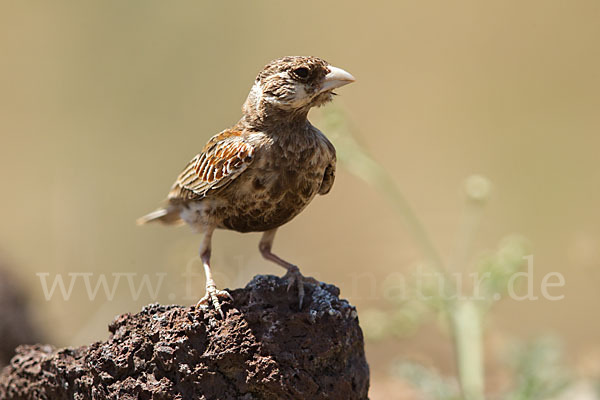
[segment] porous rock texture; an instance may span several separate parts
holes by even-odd
[[[224,301],[225,319],[221,319],[213,309],[177,306],[148,305],[137,314],[125,314],[116,318],[109,327],[112,336],[106,341],[78,348],[55,349],[50,346],[39,345],[18,347],[16,355],[0,375],[0,399],[244,399],[367,399],[369,370],[364,354],[363,339],[355,308],[346,301],[338,299],[339,289],[329,284],[305,284],[306,294],[302,310],[298,311],[297,290],[287,291],[287,282],[279,277],[258,275],[245,288],[230,291],[234,301]]]

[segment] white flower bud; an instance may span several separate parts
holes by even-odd
[[[471,175],[466,179],[465,184],[465,192],[468,198],[471,200],[479,202],[485,202],[489,198],[491,191],[492,185],[490,181],[485,177],[480,175]]]

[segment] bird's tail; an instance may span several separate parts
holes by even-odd
[[[182,219],[181,221],[179,210],[174,209],[169,207],[170,208],[164,208],[158,209],[144,216],[137,219],[136,223],[139,225],[143,225],[149,222],[159,221],[165,224],[172,225],[178,225],[183,223]]]

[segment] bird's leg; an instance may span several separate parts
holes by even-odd
[[[259,243],[259,249],[263,257],[279,265],[287,270],[287,273],[282,277],[288,281],[288,290],[296,283],[299,294],[299,307],[301,310],[304,296],[304,282],[308,282],[318,284],[318,281],[310,277],[304,277],[300,272],[297,266],[290,263],[282,259],[271,251],[274,238],[277,228],[264,232],[264,233]]]
[[[213,306],[219,313],[224,320],[224,315],[218,297],[221,296],[234,300],[227,291],[221,290],[217,290],[212,275],[210,267],[211,244],[212,234],[215,228],[212,228],[205,231],[200,249],[200,257],[203,263],[206,279],[206,292],[203,298],[198,301],[197,306],[207,306],[210,301]]]

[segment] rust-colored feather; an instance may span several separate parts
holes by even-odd
[[[224,187],[246,169],[251,162],[255,149],[253,145],[243,140],[242,133],[234,130],[226,130],[210,139],[203,151],[192,159],[177,179],[168,196],[169,200],[197,200],[205,197],[210,190]]]

